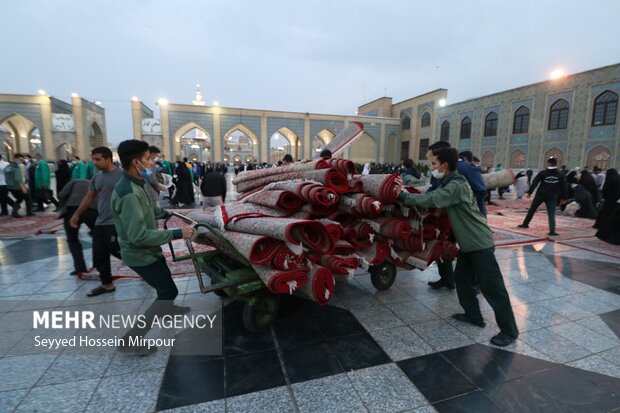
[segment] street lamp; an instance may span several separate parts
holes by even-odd
[[[556,80],[562,78],[566,76],[566,73],[564,69],[560,68],[557,68],[551,72],[550,77],[552,80]]]
[[[168,105],[169,102],[168,101],[166,98],[159,98],[157,102],[158,105],[160,106],[164,106]]]
[[[447,102],[446,101],[445,99],[440,99],[439,102],[438,101],[440,107],[445,107]]]

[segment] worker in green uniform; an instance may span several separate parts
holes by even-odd
[[[460,249],[454,273],[459,302],[466,313],[452,315],[457,320],[485,328],[485,323],[481,313],[479,303],[477,299],[475,286],[479,285],[482,294],[493,309],[500,332],[491,339],[492,344],[503,347],[512,343],[519,334],[508,293],[505,287],[501,271],[494,254],[494,243],[492,235],[484,217],[479,213],[477,202],[467,181],[457,170],[458,152],[453,148],[443,148],[433,151],[432,166],[435,176],[443,178],[440,187],[428,194],[411,194],[407,192],[401,192],[398,200],[407,206],[420,207],[445,208],[451,222],[452,230]]]

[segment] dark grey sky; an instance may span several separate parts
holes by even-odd
[[[36,94],[40,88],[67,102],[72,91],[88,99],[101,101],[106,110],[109,142],[116,143],[131,136],[130,98],[135,95],[155,110],[154,102],[162,96],[175,103],[191,103],[196,82],[201,84],[206,102],[218,101],[223,106],[354,115],[357,105],[388,94],[397,102],[439,87],[448,88],[448,104],[546,79],[558,65],[573,73],[620,62],[620,1],[521,0],[517,1],[396,1],[332,0],[328,1],[134,0],[87,1],[81,0],[4,1],[0,1],[0,33],[3,55],[0,71],[0,93]]]

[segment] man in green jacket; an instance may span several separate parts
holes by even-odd
[[[49,166],[40,153],[36,153],[35,156],[36,161],[35,176],[35,194],[37,201],[39,211],[44,210],[44,206],[43,203],[53,203],[58,209],[58,202],[54,197],[51,188],[51,176]]]
[[[74,161],[74,165],[72,169],[72,179],[88,179],[87,173],[87,169],[85,163],[81,160],[79,156],[75,156]]]
[[[151,172],[152,161],[149,152],[149,146],[146,142],[137,140],[129,140],[119,143],[118,153],[124,172],[114,189],[111,200],[112,213],[117,231],[123,261],[157,291],[157,298],[145,314],[147,321],[145,325],[149,326],[155,315],[168,314],[183,314],[190,311],[189,307],[174,306],[174,299],[178,296],[178,291],[164,257],[160,246],[174,239],[190,239],[195,230],[192,226],[170,230],[158,229],[156,220],[169,217],[169,213],[153,203],[145,187],[145,179]],[[119,346],[119,351],[143,355],[151,354],[156,348],[137,347]],[[149,327],[135,327],[123,337],[137,336],[142,337],[148,332]]]
[[[492,234],[484,218],[479,212],[477,202],[466,179],[457,172],[458,152],[453,148],[444,148],[433,151],[432,168],[437,176],[443,179],[440,187],[428,194],[412,194],[402,191],[398,200],[407,206],[446,208],[452,227],[452,231],[460,248],[455,270],[455,281],[459,302],[466,313],[452,315],[457,320],[481,327],[485,326],[476,295],[475,286],[478,284],[483,295],[493,309],[500,332],[490,340],[492,344],[503,347],[512,343],[519,336],[508,293],[506,290],[500,269],[494,254],[494,243]]]

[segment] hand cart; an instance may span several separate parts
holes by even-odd
[[[230,298],[244,303],[242,314],[244,327],[251,332],[258,332],[270,327],[277,317],[280,305],[280,299],[278,295],[269,291],[246,258],[230,244],[223,234],[218,229],[206,224],[197,222],[179,213],[172,212],[163,224],[166,230],[168,219],[173,216],[192,226],[198,230],[203,228],[211,233],[217,240],[220,245],[225,245],[227,251],[233,251],[234,258],[216,249],[205,252],[196,252],[191,240],[185,239],[188,254],[182,255],[176,255],[171,241],[168,245],[171,251],[173,262],[191,260],[197,277],[201,293],[207,293],[212,292],[222,298]],[[386,260],[382,264],[369,267],[372,285],[380,291],[389,289],[394,282],[397,271],[395,266],[390,262]],[[209,277],[209,286],[205,284],[204,276]]]

